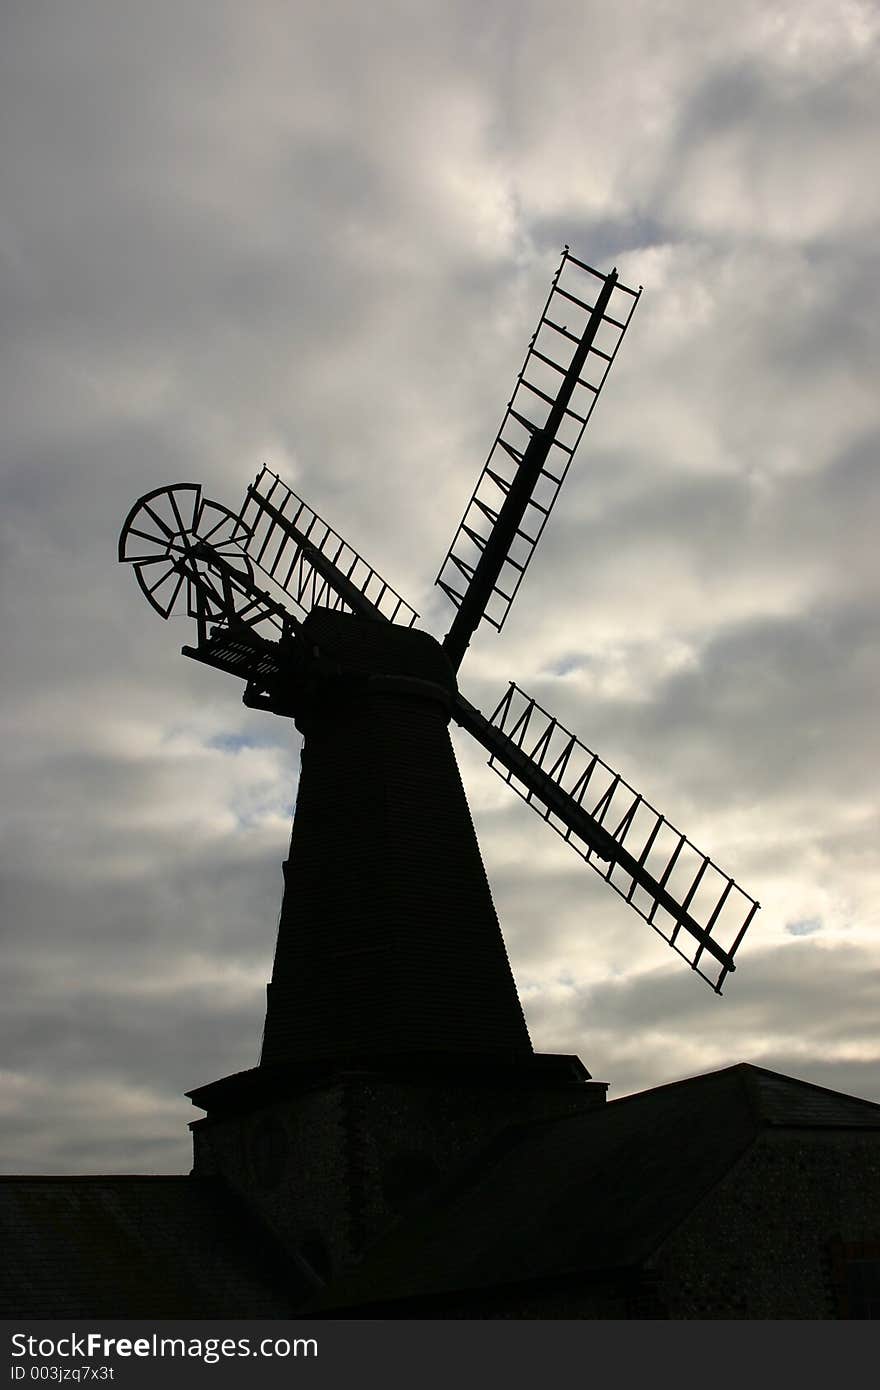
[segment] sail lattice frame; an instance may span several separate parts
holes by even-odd
[[[621,857],[604,858],[578,833],[577,829],[494,755],[488,764],[639,913],[648,924],[718,993],[759,904],[609,766],[513,682],[489,720],[511,742],[621,848]],[[706,950],[705,942],[691,934],[694,927],[714,944],[717,955]],[[657,887],[675,901],[667,907],[660,902]]]
[[[641,287],[633,290],[618,280],[615,271],[606,276],[573,256],[566,246],[502,422],[435,583],[460,607],[531,439],[545,427],[566,376],[603,292],[609,297],[561,422],[551,441],[538,481],[481,616],[500,632],[522,581],[640,297]]]
[[[374,568],[276,474],[264,465],[252,485],[248,488],[239,518],[250,536],[247,551],[250,560],[291,599],[301,619],[315,606],[351,612],[351,606],[327,576],[318,570],[310,557],[310,551],[318,552],[389,621],[412,628],[419,615],[378,573]]]

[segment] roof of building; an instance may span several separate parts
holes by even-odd
[[[277,1248],[219,1180],[180,1176],[0,1177],[0,1316],[75,1318],[289,1316],[294,1303],[302,1300],[302,1285],[295,1299],[286,1291],[296,1280]]]
[[[596,1277],[637,1269],[737,1162],[757,1137],[770,1131],[879,1131],[880,1106],[746,1064],[667,1085],[567,1118],[511,1127],[405,1213],[401,1221],[311,1304],[303,1303],[315,1285],[220,1179],[196,1177],[0,1177],[0,1317],[287,1317],[292,1313],[381,1315],[382,1307],[539,1281]]]
[[[521,1282],[626,1269],[640,1265],[735,1164],[760,1133],[775,1129],[880,1129],[880,1106],[743,1063],[626,1098],[580,1115],[509,1129],[482,1153],[479,1159],[438,1189],[372,1249],[362,1263],[327,1290],[311,1305],[315,1312],[390,1303]]]

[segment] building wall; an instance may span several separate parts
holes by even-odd
[[[707,1194],[649,1264],[658,1274],[660,1296],[671,1318],[826,1319],[845,1315],[839,1269],[833,1269],[836,1245],[869,1246],[880,1241],[880,1136],[875,1132],[789,1130],[765,1132],[714,1190]]]
[[[475,1155],[511,1123],[576,1113],[602,1103],[605,1089],[592,1083],[528,1088],[423,1084],[356,1074],[242,1114],[200,1120],[193,1124],[195,1174],[221,1174],[290,1250],[302,1255],[323,1279],[337,1273],[458,1164]]]
[[[500,1319],[836,1319],[842,1317],[878,1317],[880,1309],[880,1133],[830,1130],[765,1131],[641,1268],[612,1269],[466,1293],[450,1293],[361,1311],[364,1316]]]

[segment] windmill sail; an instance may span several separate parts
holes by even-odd
[[[620,283],[615,270],[606,276],[572,256],[566,247],[502,423],[436,581],[459,609],[444,645],[456,668],[481,617],[500,631],[535,549],[641,294]]]
[[[249,534],[248,554],[253,563],[288,595],[303,619],[314,606],[364,612],[411,628],[419,616],[351,546],[273,472],[264,466],[247,492],[239,519]],[[359,604],[358,594],[367,602]]]
[[[461,698],[453,715],[474,733],[490,753],[490,765],[693,967],[719,994],[726,974],[735,969],[733,957],[759,905],[619,775],[516,685],[512,684],[488,722]]]

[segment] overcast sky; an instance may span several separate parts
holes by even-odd
[[[163,483],[194,480],[235,511],[261,462],[274,467],[403,593],[439,637],[452,612],[433,580],[495,433],[563,246],[645,292],[504,634],[481,630],[462,669],[462,690],[488,712],[515,678],[763,902],[720,999],[489,771],[478,747],[454,738],[535,1048],[578,1053],[613,1096],[743,1060],[880,1100],[878,841],[878,138],[880,16],[871,0],[734,0],[455,2],[5,0],[0,38],[2,344],[3,892],[1,1096],[4,1171],[186,1171],[190,1161],[187,1089],[257,1063],[300,744],[292,726],[242,707],[239,682],[180,658],[188,621],[160,622],[115,557],[118,530],[134,498]]]

